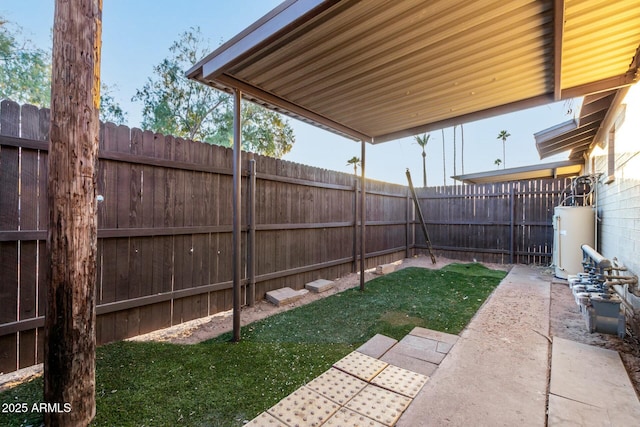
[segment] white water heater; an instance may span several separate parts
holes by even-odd
[[[554,234],[553,257],[553,263],[555,267],[555,276],[561,278],[566,279],[569,275],[573,275],[583,271],[581,245],[586,244],[595,248],[595,208],[592,206],[558,206],[554,208],[553,224]]]

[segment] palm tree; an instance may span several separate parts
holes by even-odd
[[[494,163],[499,169],[500,164],[502,163],[502,160],[498,158],[494,161]]]
[[[502,158],[503,168],[507,167],[506,166],[505,149],[505,145],[507,138],[511,136],[506,130],[503,130],[498,134],[497,139],[501,139],[503,144],[503,160]]]
[[[357,175],[357,168],[360,164],[361,163],[359,157],[355,156],[353,157],[347,161],[347,166],[352,165],[353,165],[354,171],[354,175]]]
[[[423,187],[427,187],[426,161],[426,153],[425,149],[428,142],[430,138],[430,134],[425,134],[421,136],[420,135],[414,136],[416,143],[422,148],[423,170]]]

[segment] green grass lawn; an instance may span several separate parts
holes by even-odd
[[[97,411],[94,426],[170,426],[177,425],[200,426],[240,426],[326,370],[335,362],[377,333],[400,339],[416,326],[457,334],[461,331],[506,273],[487,269],[479,264],[454,264],[439,270],[408,268],[367,282],[365,293],[355,288],[248,325],[242,329],[243,342],[229,343],[230,333],[196,345],[178,345],[148,342],[121,342],[98,347],[96,382]],[[39,378],[0,394],[0,403],[17,402],[31,404],[42,401],[42,379]],[[11,415],[0,413],[0,426],[40,425],[41,419],[37,414]]]

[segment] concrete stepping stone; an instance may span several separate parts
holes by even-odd
[[[310,291],[306,290],[294,290],[289,287],[283,288],[267,292],[266,295],[266,299],[270,302],[277,306],[279,306],[292,303],[300,299]]]
[[[376,268],[376,274],[380,275],[384,275],[389,274],[395,271],[396,265],[391,263],[387,264],[379,265]]]
[[[408,335],[416,336],[424,338],[428,338],[434,340],[454,345],[457,341],[459,337],[456,335],[446,333],[432,330],[420,327],[415,327]]]
[[[264,412],[252,420],[248,423],[243,426],[247,427],[289,427],[288,425],[282,422],[272,415]]]
[[[398,341],[392,338],[385,336],[381,334],[376,334],[370,339],[356,350],[360,353],[367,355],[374,358],[379,358],[382,356],[398,342]]]
[[[368,385],[357,395],[346,404],[345,407],[375,420],[388,426],[393,426],[403,412],[411,402],[412,399],[374,385]]]
[[[439,366],[437,364],[428,362],[409,356],[398,351],[394,351],[392,349],[381,357],[381,360],[395,366],[401,367],[410,371],[419,373],[426,376],[431,376]]]
[[[401,341],[393,347],[385,356],[399,354],[413,358],[423,362],[428,362],[434,364],[439,365],[446,355],[433,350],[417,347],[413,345],[407,344]],[[383,360],[387,358],[383,356]]]
[[[323,279],[319,279],[305,284],[305,288],[310,291],[314,293],[319,293],[324,292],[329,290],[335,286],[334,282],[329,280]]]
[[[385,427],[385,425],[356,412],[346,408],[342,408],[334,414],[322,427]]]
[[[414,398],[428,380],[428,376],[407,370],[397,366],[389,365],[372,380],[371,383],[400,394],[410,398]]]
[[[438,342],[437,345],[436,351],[440,353],[446,354],[451,350],[452,346],[453,345],[448,343],[442,342]]]
[[[361,353],[354,351],[338,361],[332,366],[354,376],[368,382],[372,379],[388,365],[387,363]]]
[[[309,426],[314,427],[322,425],[328,419],[340,408],[337,404],[314,391],[304,386],[295,391],[268,410],[268,413],[283,421],[290,426]]]
[[[307,384],[307,387],[319,393],[325,397],[341,405],[345,404],[366,386],[367,382],[357,378],[342,371],[332,367],[321,375]]]

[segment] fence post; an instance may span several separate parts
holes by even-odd
[[[509,195],[510,209],[510,264],[514,264],[515,242],[515,199],[514,182],[510,182],[510,187]]]
[[[358,263],[357,265],[358,258],[358,254],[357,250],[358,246],[358,207],[359,181],[356,176],[354,179],[354,188],[353,211],[353,237],[352,258],[353,256],[352,271],[353,273],[357,272],[358,268]]]
[[[237,88],[234,92],[234,111],[233,132],[234,136],[233,153],[233,180],[232,203],[232,245],[233,299],[233,341],[238,342],[241,338],[241,322],[240,318],[241,298],[241,270],[242,266],[241,245],[241,179],[242,169],[241,160],[242,156],[241,133],[241,103],[242,93]]]
[[[365,291],[365,279],[366,257],[366,202],[366,184],[365,165],[366,143],[363,139],[361,142],[361,186],[360,203],[361,207],[360,214],[360,218],[361,222],[360,227],[360,290]]]
[[[410,250],[411,238],[410,234],[411,230],[410,222],[411,218],[410,216],[411,201],[408,188],[407,190],[405,207],[406,213],[406,237],[405,235],[406,243],[405,258],[410,258]]]
[[[255,246],[256,220],[256,162],[254,158],[249,161],[249,171],[248,194],[249,199],[248,214],[248,220],[247,265],[248,284],[247,295],[247,304],[250,306],[254,306],[255,302],[255,296],[256,292],[255,287],[256,282],[255,277],[255,270],[256,250]]]

